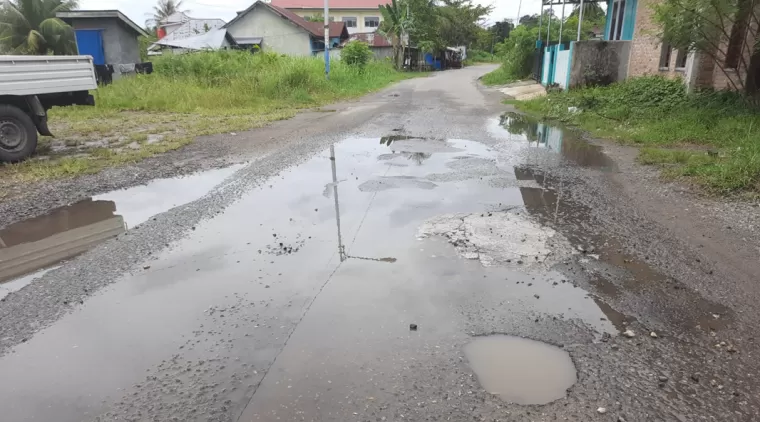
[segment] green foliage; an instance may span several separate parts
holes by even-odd
[[[568,16],[562,25],[560,19],[549,12],[545,12],[543,18],[538,15],[525,15],[520,20],[521,24],[511,31],[508,38],[495,46],[495,51],[502,61],[502,65],[499,69],[484,76],[481,81],[488,85],[504,84],[530,77],[535,56],[542,53],[536,50],[536,41],[540,38],[546,45],[548,32],[550,43],[557,43],[560,39],[560,26],[562,26],[561,41],[566,42],[577,39],[578,23],[579,19],[577,15]],[[581,27],[581,39],[586,40],[594,27],[604,25],[604,14],[600,17],[592,13],[590,19],[584,18]],[[551,25],[549,33],[549,20],[551,20]]]
[[[341,60],[345,62],[347,65],[363,69],[373,57],[373,54],[368,45],[369,44],[363,42],[354,40],[346,44],[341,51]]]
[[[304,107],[342,98],[360,95],[406,77],[396,71],[386,62],[369,61],[363,71],[340,61],[333,62],[329,81],[324,78],[324,63],[321,58],[305,57],[291,57],[268,53],[253,54],[241,51],[217,51],[178,55],[166,55],[157,57],[154,61],[154,74],[121,79],[108,86],[102,87],[95,91],[97,108],[112,110],[131,110],[189,112],[210,112],[244,110],[249,113]]]
[[[0,51],[16,54],[44,55],[49,54],[76,54],[77,48],[73,29],[55,16],[57,12],[69,11],[78,8],[78,1],[74,0],[10,0],[0,3]]]
[[[324,21],[324,15],[320,13],[316,13],[318,14],[307,16],[304,19],[310,22],[316,22],[323,23]]]
[[[743,191],[760,192],[760,121],[760,110],[739,94],[728,92],[703,91],[688,95],[681,81],[655,77],[642,77],[604,87],[587,88],[553,94],[518,104],[521,109],[551,119],[563,121],[580,126],[596,135],[643,146],[639,159],[643,164],[656,164],[666,166],[668,175],[688,178],[715,193],[726,194]],[[581,112],[571,112],[570,107],[577,107]]]
[[[750,63],[745,58],[745,51],[756,51],[757,46],[751,47],[740,41],[745,37],[750,42],[757,39],[758,29],[756,24],[752,23],[757,21],[755,0],[661,0],[652,6],[654,11],[654,19],[661,31],[656,35],[664,42],[679,50],[696,51],[711,59],[723,72],[738,70],[740,74],[750,71]],[[737,54],[737,64],[727,64],[730,43],[721,41],[735,36],[739,36],[741,54]],[[734,90],[743,91],[748,88],[743,78],[726,78]],[[738,31],[735,35],[732,30]]]
[[[495,55],[493,55],[489,52],[475,49],[471,49],[467,51],[467,61],[474,63],[485,63],[498,62],[499,58]]]
[[[144,36],[139,36],[138,41],[140,54],[140,58],[142,62],[146,62],[150,60],[147,50],[150,45],[157,41],[157,38],[154,31],[150,31],[148,37]]]

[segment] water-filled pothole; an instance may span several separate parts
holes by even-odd
[[[577,379],[575,367],[568,353],[557,347],[541,342],[518,337],[503,335],[492,335],[477,338],[465,347],[465,354],[470,365],[484,389],[508,402],[525,405],[533,405],[546,404],[564,397],[567,389],[574,385]]]

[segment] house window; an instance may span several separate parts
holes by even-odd
[[[679,49],[677,54],[676,59],[675,69],[681,71],[685,70],[687,64],[688,56],[688,50],[681,48],[683,49]]]
[[[626,0],[614,0],[613,4],[611,22],[610,29],[609,40],[621,40],[623,35],[623,31],[624,15],[625,10]]]
[[[375,28],[379,27],[379,23],[380,21],[379,17],[365,17],[364,22],[365,27],[370,28]]]
[[[662,48],[661,53],[659,65],[660,70],[668,70],[670,66],[670,61],[672,54],[672,49],[671,45],[667,44],[662,44]]]
[[[342,20],[347,28],[356,28],[357,26],[357,18],[355,17],[343,17]]]
[[[753,2],[749,0],[740,0],[739,2],[737,15],[731,31],[728,47],[726,53],[726,59],[725,63],[727,68],[734,69],[738,69],[747,30],[748,19],[752,14],[749,8]]]

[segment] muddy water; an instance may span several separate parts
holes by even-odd
[[[518,337],[502,335],[479,336],[465,347],[465,355],[470,366],[476,374],[479,381],[488,392],[498,396],[508,402],[526,405],[545,404],[565,397],[566,392],[577,380],[575,367],[568,353],[559,348],[542,342]]]
[[[484,264],[461,254],[447,239],[435,236],[418,240],[417,231],[426,220],[448,214],[475,215],[478,222],[490,213],[512,213],[503,224],[532,218],[524,212],[525,198],[519,186],[539,186],[533,181],[519,181],[514,175],[515,157],[502,149],[467,140],[447,140],[355,138],[336,144],[337,186],[333,180],[327,151],[254,189],[219,215],[201,223],[188,237],[143,265],[149,268],[123,278],[0,361],[0,373],[14,382],[0,384],[0,403],[10,416],[33,415],[39,420],[80,420],[110,409],[135,417],[134,410],[165,399],[176,413],[207,410],[218,396],[232,401],[222,412],[242,412],[258,383],[257,394],[241,420],[292,420],[301,412],[329,408],[334,421],[352,418],[342,398],[356,394],[378,397],[385,382],[416,361],[457,373],[456,354],[436,352],[459,351],[476,334],[501,330],[528,333],[547,320],[544,332],[556,343],[574,341],[568,330],[549,330],[549,326],[586,324],[598,333],[616,331],[586,292],[572,285],[563,274],[545,266],[517,267]],[[339,243],[333,188],[338,186],[341,236]],[[124,395],[145,406],[111,406]],[[412,336],[408,326],[413,323],[420,327]],[[57,360],[45,359],[55,349]]]
[[[238,165],[175,178],[154,180],[147,185],[111,192],[56,209],[46,215],[19,222],[0,230],[0,283],[6,283],[3,290],[7,292],[18,290],[41,275],[38,271],[80,254],[101,243],[116,236],[158,214],[201,197],[242,167]]]

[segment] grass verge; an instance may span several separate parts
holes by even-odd
[[[567,92],[551,93],[545,97],[519,103],[518,108],[528,113],[578,126],[598,137],[613,139],[632,145],[641,146],[639,161],[644,164],[662,166],[666,176],[681,178],[699,185],[711,193],[725,195],[740,193],[759,194],[760,188],[760,113],[741,96],[724,92],[705,92],[687,95],[680,80],[669,80],[659,77],[642,77],[606,87],[580,89]]]
[[[324,78],[324,62],[318,58],[280,56],[275,54],[222,51],[160,57],[154,61],[154,73],[121,79],[94,92],[96,107],[63,107],[49,110],[49,123],[56,138],[40,138],[37,156],[23,163],[3,165],[0,169],[0,197],[4,196],[4,187],[18,183],[95,173],[106,167],[134,162],[187,145],[198,136],[247,130],[293,116],[301,109],[312,108],[335,101],[357,97],[384,87],[394,82],[421,74],[396,72],[388,62],[369,62],[362,70],[337,61],[333,63],[329,81]]]
[[[508,67],[503,64],[500,67],[493,71],[486,74],[481,78],[481,82],[485,85],[489,86],[494,85],[504,85],[518,80],[509,69]]]

